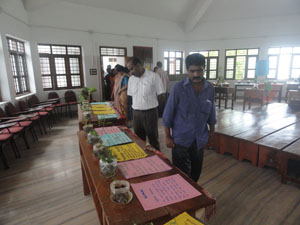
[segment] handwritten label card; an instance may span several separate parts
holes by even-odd
[[[118,128],[120,127],[114,126],[110,127],[105,127],[95,128],[95,129],[100,136],[106,134],[118,133],[122,131]]]
[[[161,178],[135,184],[131,184],[132,187],[135,193],[143,207],[145,211],[154,209],[175,203],[180,202],[184,200],[191,199],[202,194],[192,186],[184,179],[178,174],[170,176]]]
[[[112,153],[117,156],[118,162],[123,161],[131,160],[134,159],[138,159],[146,157],[147,155],[140,146],[139,146],[135,143],[129,143],[131,144],[121,145],[108,148],[113,151],[112,152]]]
[[[102,115],[111,114],[115,114],[115,111],[113,110],[106,110],[100,111],[96,110],[98,111],[93,110],[93,113],[96,115]]]
[[[108,102],[93,102],[89,104],[94,105],[100,106],[98,105],[104,105],[104,106],[108,104]]]
[[[109,111],[114,110],[110,107],[96,107],[92,106],[92,110],[95,111]]]
[[[98,118],[99,120],[104,119],[117,119],[118,118],[116,114],[109,114],[105,115],[98,115]]]
[[[172,169],[172,168],[156,155],[155,156],[147,157],[147,158],[130,161],[121,163],[118,164],[119,169],[121,170],[126,179],[131,179],[129,178],[137,177],[149,174],[152,174],[165,171]]]
[[[105,134],[101,136],[100,137],[103,143],[103,145],[107,146],[107,147],[111,146],[118,145],[131,142],[133,141],[123,132],[118,132],[120,133]]]
[[[188,213],[184,212],[168,222],[163,225],[204,225],[204,224],[190,216]]]

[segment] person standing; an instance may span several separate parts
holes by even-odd
[[[137,57],[132,57],[128,59],[126,66],[129,70],[131,75],[129,79],[128,86],[127,94],[132,97],[133,121],[133,127],[134,131],[142,140],[146,141],[146,137],[148,137],[149,142],[155,149],[160,150],[158,138],[158,115],[157,110],[158,102],[163,100],[165,91],[161,80],[157,74],[147,70],[142,66],[142,62]]]
[[[162,62],[158,61],[156,65],[157,65],[156,68],[157,68],[156,73],[158,74],[162,81],[165,92],[165,94],[164,101],[160,102],[159,106],[158,107],[158,111],[159,117],[163,117],[162,116],[165,106],[166,102],[168,93],[168,89],[169,79],[167,72],[165,72],[162,68]]]
[[[165,132],[166,147],[172,148],[172,158],[173,164],[194,180],[197,182],[201,174],[204,154],[204,148],[208,140],[209,136],[213,135],[215,129],[216,119],[216,114],[214,100],[214,87],[207,81],[203,77],[205,69],[205,59],[203,55],[199,54],[190,54],[185,60],[188,77],[181,81],[175,84],[170,93],[163,116],[163,121]]]

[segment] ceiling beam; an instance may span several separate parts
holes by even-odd
[[[185,30],[186,32],[190,32],[193,31],[193,30],[199,22],[209,7],[213,1],[214,0],[205,0],[203,1],[198,1],[198,2],[189,15],[186,21],[185,22]]]
[[[50,4],[56,3],[57,2],[62,0],[23,0],[24,8],[28,11],[32,11],[37,10]]]

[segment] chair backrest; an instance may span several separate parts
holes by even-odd
[[[40,103],[40,102],[37,96],[35,95],[33,95],[29,97],[28,100],[28,105],[31,107],[35,105]]]
[[[9,102],[5,104],[5,111],[8,116],[12,116],[13,114],[18,112],[17,108],[10,102]]]
[[[75,91],[69,90],[67,91],[66,91],[64,95],[65,95],[65,101],[68,102],[76,102],[77,100],[76,94],[73,92]]]
[[[59,95],[55,92],[49,92],[48,95],[48,99],[52,99],[59,98]]]
[[[3,109],[1,107],[0,109],[0,118],[6,117],[6,115]]]
[[[24,110],[28,109],[28,107],[25,101],[23,100],[19,100],[18,102],[19,108],[21,111],[26,111]]]

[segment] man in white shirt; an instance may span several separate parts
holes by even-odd
[[[133,125],[134,131],[142,140],[146,141],[146,137],[148,137],[149,142],[155,149],[160,150],[158,139],[158,117],[157,108],[159,104],[159,101],[163,101],[165,90],[162,83],[160,77],[156,74],[143,68],[142,63],[139,58],[133,57],[127,60],[127,67],[129,70],[131,75],[129,79],[128,86],[127,94],[132,97],[133,119]]]

